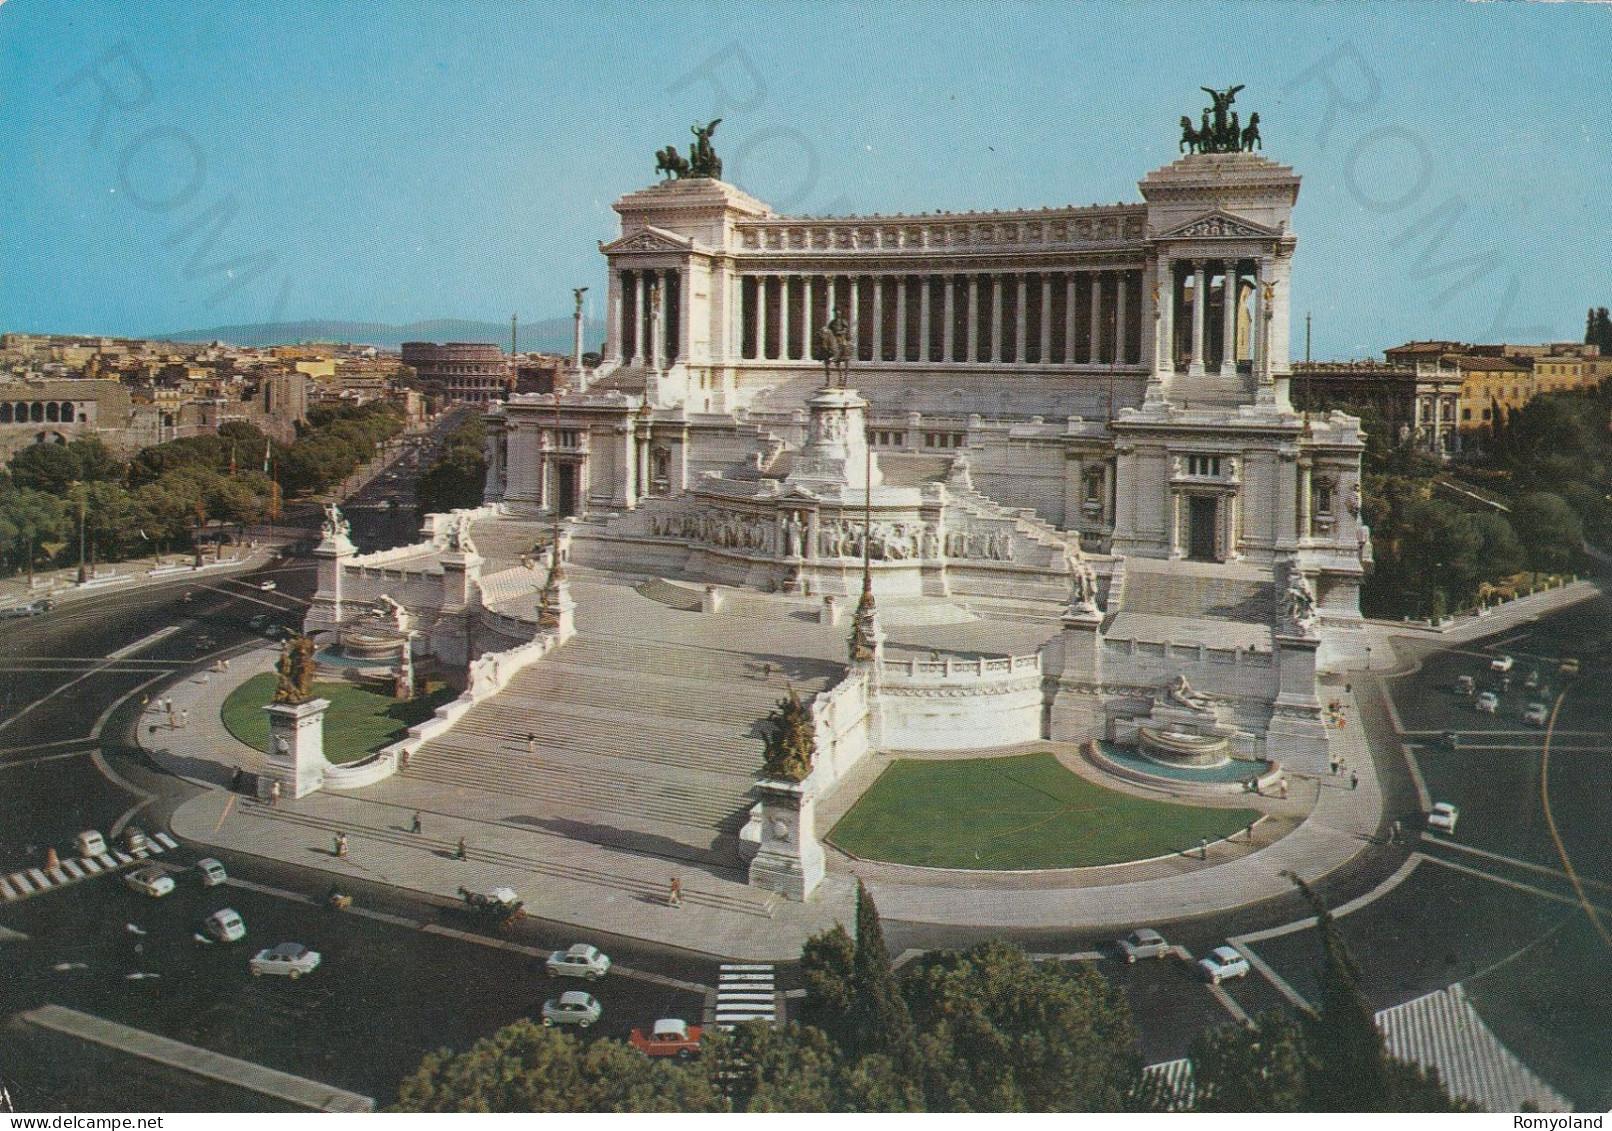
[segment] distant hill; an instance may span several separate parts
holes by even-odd
[[[181,342],[210,342],[215,340],[238,346],[270,346],[313,341],[361,344],[395,350],[405,341],[460,342],[486,342],[508,347],[510,335],[509,324],[459,319],[435,319],[400,325],[372,322],[315,319],[311,320],[221,326],[153,335],[151,339]],[[520,350],[569,354],[573,346],[573,322],[568,316],[519,325]],[[606,333],[603,320],[591,320],[584,323],[585,349],[598,349]]]

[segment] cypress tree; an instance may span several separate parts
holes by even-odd
[[[847,1037],[852,1060],[872,1052],[885,1052],[900,1064],[909,1053],[913,1039],[913,1023],[893,973],[874,901],[864,885],[858,882],[856,946],[852,969],[854,1023]]]

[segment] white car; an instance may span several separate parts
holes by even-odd
[[[1484,713],[1494,714],[1498,712],[1499,698],[1494,692],[1486,691],[1478,694],[1475,701],[1475,709]]]
[[[132,889],[153,898],[159,898],[172,892],[175,887],[174,879],[159,867],[144,867],[124,875],[125,883]]]
[[[226,908],[210,914],[204,922],[204,930],[210,936],[220,942],[233,942],[245,937],[246,931],[244,922],[234,909]]]
[[[1250,965],[1246,957],[1230,946],[1222,946],[1216,948],[1207,956],[1199,960],[1198,966],[1212,984],[1217,984],[1225,979],[1244,976],[1249,973]]]
[[[1445,802],[1440,802],[1433,805],[1425,822],[1428,829],[1453,834],[1459,817],[1459,810],[1455,805]]]
[[[1499,655],[1492,660],[1490,666],[1491,670],[1498,673],[1506,673],[1511,671],[1514,665],[1514,658],[1509,655]]]
[[[287,942],[258,952],[249,962],[249,968],[254,978],[267,974],[288,976],[292,981],[320,966],[322,955],[299,943]]]
[[[1161,958],[1170,955],[1173,949],[1159,932],[1151,928],[1139,928],[1118,941],[1118,945],[1127,962],[1133,964],[1141,958]]]
[[[577,943],[567,949],[552,952],[546,961],[546,972],[552,976],[570,976],[596,980],[608,973],[611,966],[611,959],[592,945]]]
[[[1529,703],[1524,715],[1524,720],[1532,725],[1543,727],[1547,724],[1549,716],[1549,710],[1544,703]]]
[[[575,1024],[580,1028],[587,1028],[602,1017],[602,1006],[595,998],[583,991],[565,991],[559,998],[546,1001],[542,1008],[542,1020],[545,1027],[560,1024]]]
[[[101,833],[95,830],[86,830],[79,833],[75,839],[75,848],[79,855],[85,857],[95,857],[107,854],[107,845]]]
[[[224,884],[228,877],[225,869],[221,862],[213,858],[204,858],[196,862],[195,866],[201,877],[203,885],[209,887]]]
[[[267,579],[258,584],[258,589],[265,592],[277,590],[277,582],[272,579]]]

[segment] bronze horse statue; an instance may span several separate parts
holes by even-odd
[[[681,178],[687,176],[690,169],[689,161],[679,153],[675,146],[668,146],[656,152],[656,173],[665,175],[666,179]]]

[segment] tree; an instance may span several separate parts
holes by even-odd
[[[912,1021],[893,974],[876,907],[864,884],[859,881],[857,890],[856,941],[852,970],[851,1025],[842,1044],[853,1059],[874,1051],[887,1051],[898,1063],[907,1060],[913,1035]]]
[[[38,490],[61,497],[74,482],[108,482],[122,479],[123,468],[97,439],[83,439],[64,444],[35,444],[19,449],[9,460],[8,469],[15,486]]]
[[[1195,1095],[1193,1110],[1200,1112],[1296,1112],[1304,1109],[1306,1053],[1302,1030],[1292,1018],[1280,1009],[1271,1009],[1246,1026],[1229,1024],[1202,1031],[1193,1041],[1189,1051]]]
[[[760,1022],[748,1022],[736,1027],[731,1034],[715,1036],[703,1049],[699,1065],[714,1089],[720,1093],[734,1112],[822,1112],[845,1108],[839,1077],[841,1063],[838,1051],[820,1029],[791,1024],[778,1031]]]
[[[463,1054],[444,1049],[427,1056],[418,1069],[402,1082],[394,1112],[707,1112],[723,1110],[725,1105],[703,1072],[648,1058],[620,1042],[602,1039],[584,1046],[574,1037],[523,1019],[477,1042]]]
[[[964,952],[932,952],[917,960],[902,979],[903,993],[918,1031],[916,1073],[924,1092],[926,1111],[1121,1111],[1133,1091],[1140,1065],[1134,1051],[1136,1035],[1124,994],[1089,967],[1033,964],[1018,946],[993,941]]]
[[[801,1023],[821,1029],[842,1048],[847,1047],[847,1032],[852,1014],[855,991],[853,983],[856,943],[841,924],[837,924],[830,930],[811,936],[802,948],[801,971],[805,993],[797,1016]]]
[[[1565,572],[1573,568],[1581,555],[1583,544],[1583,526],[1578,516],[1561,496],[1550,492],[1538,491],[1523,496],[1512,505],[1511,520],[1523,545],[1527,548],[1528,565],[1535,571]]]
[[[45,541],[66,540],[70,524],[66,505],[62,499],[41,491],[7,485],[0,489],[0,551],[6,566],[31,572]]]

